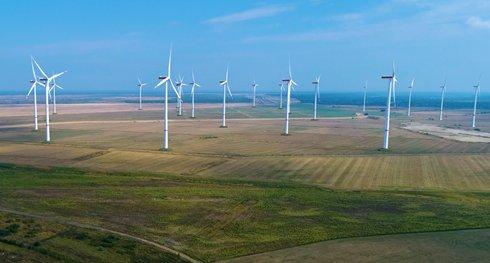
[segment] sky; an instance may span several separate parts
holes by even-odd
[[[27,91],[32,75],[30,71],[30,55],[34,56],[47,72],[69,71],[59,81],[66,91],[83,92],[122,92],[135,91],[138,76],[150,86],[156,84],[158,75],[164,74],[171,42],[174,50],[173,76],[183,75],[185,81],[190,81],[191,71],[195,71],[196,79],[202,86],[202,91],[219,91],[218,81],[224,77],[226,66],[230,66],[230,82],[233,92],[245,92],[251,90],[251,83],[255,79],[259,85],[258,92],[278,91],[278,82],[287,75],[289,55],[291,59],[293,78],[298,82],[300,91],[313,91],[312,80],[320,74],[322,92],[347,92],[360,91],[367,80],[370,90],[383,91],[387,89],[387,82],[380,79],[380,75],[390,73],[393,59],[396,63],[400,89],[404,90],[415,76],[417,91],[436,92],[447,77],[447,92],[470,92],[482,73],[482,93],[490,89],[490,0],[324,0],[238,1],[216,0],[165,1],[151,0],[136,1],[112,0],[49,0],[43,1],[21,0],[2,2],[0,21],[0,75],[3,80],[0,84],[0,91],[23,93]]]

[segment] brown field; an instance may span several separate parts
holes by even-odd
[[[490,189],[490,143],[461,142],[418,133],[402,129],[400,124],[405,121],[403,117],[396,118],[391,137],[391,148],[389,152],[380,151],[382,119],[325,119],[315,122],[304,119],[292,119],[291,136],[281,136],[283,121],[279,119],[229,119],[227,129],[219,129],[219,119],[175,119],[170,122],[172,151],[168,153],[161,152],[161,123],[156,115],[162,113],[157,111],[130,111],[130,105],[110,104],[110,109],[103,113],[95,113],[109,105],[98,105],[77,116],[72,114],[56,114],[53,126],[53,142],[48,145],[43,143],[43,125],[39,132],[33,132],[28,124],[2,129],[0,136],[0,162],[54,166],[68,166],[110,171],[140,171],[224,178],[282,180],[290,180],[340,189],[428,189],[485,191]],[[237,105],[242,117],[246,114],[247,107]],[[80,105],[73,105],[76,112]],[[134,119],[139,114],[142,120]],[[89,117],[97,115],[94,121]]]
[[[484,262],[484,258],[490,258],[490,229],[470,230],[432,233],[393,235],[371,237],[355,238],[321,242],[309,245],[238,258],[226,261],[230,263],[253,262],[323,262],[427,262],[431,261],[440,262]]]

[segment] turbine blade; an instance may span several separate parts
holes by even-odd
[[[230,66],[227,66],[226,73],[225,81],[228,82],[229,67]]]
[[[29,91],[26,96],[26,99],[34,89],[36,85],[36,82],[34,82],[31,86],[30,90]]]
[[[226,86],[227,90],[231,98],[233,98],[233,96],[231,92],[230,88],[227,84]]]
[[[168,81],[168,78],[166,78],[162,80],[154,87],[156,88],[162,85],[167,81]]]
[[[175,87],[173,82],[169,77],[170,82],[174,92],[178,98],[179,99],[181,99],[181,97],[179,93]]]
[[[33,59],[32,59],[31,60],[31,67],[34,80],[35,81],[37,81],[37,78],[34,67]],[[32,57],[31,55],[31,59]]]
[[[36,60],[32,57],[31,58],[32,60],[35,64],[37,68],[38,68],[45,78],[49,78],[48,77],[46,74],[39,65]]]
[[[56,78],[61,76],[62,75],[68,71],[65,71],[54,75],[50,78],[55,79],[56,79]]]
[[[167,75],[170,79],[171,75],[171,70],[172,54],[172,45],[171,43],[170,48],[168,63],[168,68]]]

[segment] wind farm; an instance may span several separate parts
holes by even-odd
[[[61,35],[43,31],[35,44],[20,44],[24,38],[14,34],[11,41],[19,44],[7,54],[0,53],[13,62],[0,65],[4,80],[0,95],[0,262],[445,262],[485,262],[490,256],[490,103],[487,75],[489,57],[481,52],[478,40],[455,52],[449,52],[463,33],[446,31],[469,11],[459,2],[426,4],[386,0],[383,6],[366,3],[314,2],[281,4],[212,2],[189,7],[176,18],[155,16],[155,10],[184,10],[182,4],[152,2],[144,6],[131,3],[101,3],[99,9],[112,11],[99,13],[79,2],[77,12],[63,5],[50,10],[63,18],[62,9],[73,18],[63,20],[74,34],[57,27]],[[485,36],[485,18],[464,19],[464,36]],[[385,9],[397,15],[402,8],[407,19],[384,21]],[[89,32],[73,23],[82,20],[84,28],[96,21],[105,23]],[[418,32],[432,32],[431,38],[413,38],[410,28]],[[308,11],[308,20],[288,21],[292,14],[301,18]],[[309,33],[297,33],[298,27],[315,28]],[[329,14],[320,21],[310,15]],[[141,14],[151,14],[151,19],[141,20]],[[227,8],[238,11],[219,15]],[[444,11],[452,13],[431,19]],[[444,25],[446,15],[453,20]],[[44,26],[54,25],[58,17]],[[65,70],[48,75],[54,69]],[[452,30],[462,30],[463,23]],[[46,10],[42,5],[35,12]],[[101,40],[89,41],[102,35]]]

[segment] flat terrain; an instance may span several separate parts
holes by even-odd
[[[77,170],[69,168],[43,169],[3,165],[0,168],[0,208],[26,212],[40,217],[51,218],[119,231],[159,243],[185,253],[196,259],[210,261],[263,252],[332,239],[373,235],[490,227],[490,193],[411,191],[342,191],[291,183],[271,183],[254,181],[205,179],[177,176],[140,173],[102,173]]]
[[[429,134],[432,135],[448,139],[466,142],[479,142],[490,143],[490,133],[483,132],[479,131],[470,131],[461,129],[449,128],[442,127],[434,125],[411,122],[411,123],[406,124],[405,128],[416,132]]]
[[[471,230],[395,235],[344,239],[318,243],[239,258],[227,261],[231,263],[252,262],[341,262],[455,262],[483,262],[490,257],[490,229]]]
[[[254,260],[273,258],[303,262],[310,246],[339,251],[326,258],[311,253],[311,260],[334,260],[350,247],[345,238],[419,232],[435,232],[406,239],[386,236],[352,240],[359,250],[361,261],[378,261],[376,257],[404,260],[412,255],[414,259],[434,258],[447,248],[438,231],[490,228],[490,143],[449,139],[433,134],[404,129],[411,123],[444,129],[460,130],[463,137],[469,133],[490,131],[490,114],[478,115],[480,131],[468,129],[468,116],[458,111],[448,111],[442,124],[433,120],[431,111],[414,111],[414,118],[407,118],[403,109],[394,110],[389,151],[379,150],[382,142],[383,113],[373,108],[368,111],[369,117],[358,114],[359,108],[320,106],[319,121],[311,121],[311,104],[293,104],[290,136],[281,136],[284,112],[271,105],[252,108],[246,104],[230,104],[226,129],[220,129],[220,104],[205,104],[198,106],[197,119],[188,118],[189,106],[184,104],[184,116],[177,118],[175,108],[171,106],[170,137],[171,152],[160,152],[162,139],[161,104],[145,104],[145,110],[137,111],[134,103],[98,103],[93,104],[59,105],[59,114],[52,116],[52,143],[44,143],[43,116],[40,116],[40,131],[32,131],[31,105],[17,105],[12,112],[4,106],[0,106],[0,164],[0,214],[13,217],[30,216],[42,225],[59,224],[64,228],[99,234],[97,229],[105,229],[143,239],[186,254],[195,259],[207,262],[290,248],[282,253],[283,258],[274,253],[257,255]],[[464,245],[458,248],[476,259],[481,256],[480,239],[488,239],[488,230],[480,230],[474,240],[462,234],[456,239]],[[404,241],[415,250],[418,243],[434,243],[434,247],[421,254],[396,251],[387,255],[393,245]],[[0,261],[3,250],[21,257],[40,256],[38,249],[25,251],[23,246],[0,242]],[[159,251],[151,254],[181,260],[163,249],[129,238],[144,250]],[[136,255],[134,250],[121,250],[118,256],[126,259]],[[13,235],[20,242],[32,245],[35,240]],[[87,255],[98,255],[96,246],[87,248]],[[365,255],[373,245],[377,249],[375,254]],[[447,260],[457,259],[448,254]],[[100,253],[114,253],[109,249]],[[118,236],[122,241],[129,237]]]

